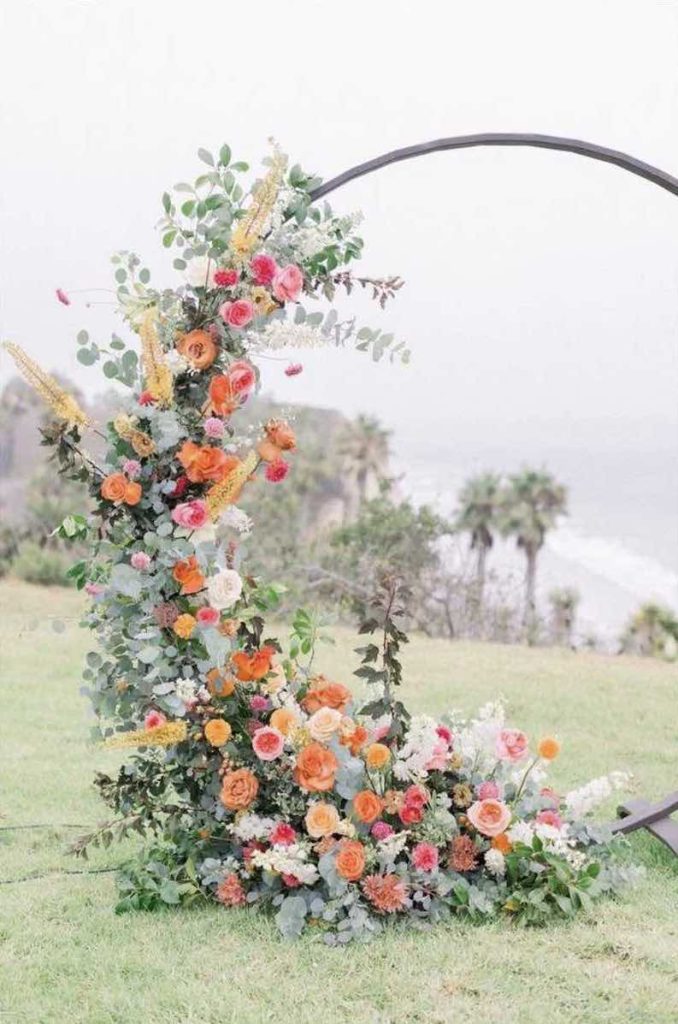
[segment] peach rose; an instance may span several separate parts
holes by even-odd
[[[383,768],[389,763],[391,755],[388,747],[380,743],[372,743],[365,749],[365,760],[368,767],[372,769],[379,769]]]
[[[245,809],[251,805],[257,796],[259,784],[255,775],[248,768],[242,768],[226,774],[223,779],[220,797],[222,804],[228,809],[233,811]]]
[[[205,585],[205,580],[203,575],[199,568],[196,556],[192,556],[175,564],[172,574],[175,581],[181,585],[181,595],[187,595],[194,594],[203,589]]]
[[[340,726],[342,718],[341,712],[335,709],[328,707],[320,707],[310,718],[307,724],[308,730],[312,738],[320,742],[328,742],[334,733],[336,733]]]
[[[270,725],[285,736],[289,736],[298,724],[298,718],[295,712],[285,706],[274,710],[270,718]]]
[[[311,837],[318,839],[328,836],[336,832],[339,826],[340,820],[338,812],[334,805],[321,802],[310,804],[310,806],[305,817],[306,830]]]
[[[125,498],[127,487],[129,482],[123,473],[115,473],[107,476],[102,482],[100,492],[103,498],[114,503],[119,505],[125,502]]]
[[[140,484],[135,481],[128,481],[125,488],[124,503],[131,506],[138,504],[142,495],[142,489]]]
[[[182,639],[187,640],[191,638],[197,624],[196,619],[191,615],[186,613],[179,616],[175,621],[172,628],[175,634]]]
[[[264,438],[257,443],[257,452],[261,459],[268,463],[276,462],[281,456],[281,451],[273,442],[266,438]]]
[[[506,831],[511,821],[511,811],[507,805],[500,800],[492,799],[487,799],[474,802],[466,812],[468,819],[477,831],[488,837],[494,837]]]
[[[200,446],[191,441],[185,441],[177,455],[178,460],[184,468],[187,478],[194,483],[204,483],[209,481],[220,482],[240,463],[237,457],[228,455],[221,449],[210,446]]]
[[[310,715],[322,707],[331,707],[343,713],[352,698],[352,694],[346,687],[339,683],[332,682],[321,675],[317,675],[310,680],[310,688],[302,702],[302,706]]]
[[[211,333],[203,330],[193,330],[182,336],[176,344],[177,350],[190,364],[195,370],[205,370],[214,363],[218,352],[218,347]]]
[[[358,840],[345,840],[340,843],[336,861],[336,868],[337,872],[340,876],[348,881],[357,881],[363,874],[365,867],[365,853],[363,845]]]
[[[335,774],[338,768],[338,760],[332,752],[317,742],[313,742],[301,750],[298,756],[294,776],[296,783],[303,789],[309,792],[324,792],[332,789],[335,781]]]
[[[230,724],[226,721],[222,719],[212,719],[207,722],[204,731],[205,737],[212,746],[219,747],[225,744],[230,738],[232,734],[232,729]]]
[[[353,799],[353,808],[356,815],[361,822],[365,824],[370,824],[376,820],[381,814],[383,807],[383,802],[377,794],[370,790],[364,790],[357,793]]]
[[[225,698],[233,694],[235,690],[235,682],[233,677],[227,669],[214,668],[207,673],[207,684],[210,694],[217,697]]]
[[[299,297],[303,284],[303,275],[301,271],[297,266],[291,264],[277,271],[273,279],[272,286],[273,293],[280,302],[296,302]]]

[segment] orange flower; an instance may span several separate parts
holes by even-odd
[[[297,715],[289,708],[282,707],[274,710],[270,718],[269,724],[280,732],[285,736],[288,736],[298,723]]]
[[[232,638],[237,634],[239,626],[238,620],[234,619],[226,619],[221,622],[218,628],[220,633],[225,636]]]
[[[340,845],[336,860],[336,869],[338,874],[343,878],[349,881],[356,881],[362,876],[365,866],[365,853],[363,845],[358,840],[343,840]]]
[[[339,683],[332,682],[320,675],[312,678],[310,682],[310,688],[302,702],[304,708],[310,715],[322,707],[329,707],[344,712],[347,705],[352,700],[352,694],[346,687]]]
[[[197,624],[196,619],[191,615],[186,613],[179,616],[175,621],[172,628],[175,634],[181,638],[186,640],[190,639]]]
[[[230,696],[235,691],[235,682],[229,671],[225,669],[214,668],[207,673],[207,684],[209,692],[214,696],[224,698]]]
[[[257,452],[261,459],[268,463],[272,463],[281,458],[281,450],[268,439],[263,439],[257,443]]]
[[[118,505],[125,503],[131,505],[136,505],[140,500],[142,493],[141,485],[137,482],[129,481],[123,473],[115,473],[107,476],[102,482],[100,492],[103,498]]]
[[[496,836],[491,839],[491,846],[503,854],[506,854],[510,852],[512,848],[512,844],[508,835],[504,832]]]
[[[273,647],[266,646],[251,653],[243,651],[238,651],[231,656],[231,661],[235,667],[237,678],[245,682],[257,681],[264,677],[271,669],[271,660],[276,652]]]
[[[353,808],[356,815],[361,822],[365,824],[370,824],[378,818],[382,811],[383,807],[383,802],[377,794],[370,790],[364,790],[357,793],[353,799]]]
[[[365,760],[368,767],[372,769],[383,769],[389,762],[391,757],[389,748],[383,744],[379,743],[372,743],[367,748],[365,752]]]
[[[560,752],[561,746],[559,742],[554,737],[544,737],[539,742],[537,750],[539,757],[545,760],[552,760],[556,758]]]
[[[218,352],[218,347],[213,337],[209,332],[197,329],[187,333],[180,338],[176,346],[177,350],[190,364],[194,369],[203,370],[211,366],[214,362]]]
[[[240,406],[242,399],[238,392],[234,388],[231,380],[227,375],[220,374],[213,377],[209,386],[209,406],[212,413],[219,416],[229,416]]]
[[[289,423],[283,420],[277,420],[273,419],[268,421],[265,427],[265,432],[268,440],[277,447],[280,451],[293,450],[296,446],[296,437],[294,432]]]
[[[381,913],[393,913],[404,908],[408,893],[407,883],[398,875],[394,873],[383,875],[374,874],[366,877],[362,885],[363,891],[369,902]]]
[[[222,719],[212,719],[207,722],[204,731],[205,737],[212,746],[219,747],[223,745],[230,739],[232,732],[231,725],[226,721]]]
[[[245,809],[250,806],[255,799],[260,785],[256,777],[248,768],[242,768],[235,771],[227,773],[223,779],[220,797],[221,801],[226,808],[233,811]]]
[[[367,729],[361,725],[355,725],[355,728],[343,734],[340,738],[340,742],[342,746],[347,746],[353,756],[357,756],[367,740],[369,734]]]
[[[337,831],[339,826],[340,820],[338,812],[334,805],[322,802],[318,802],[310,805],[305,818],[306,830],[311,837],[318,839],[331,835]]]
[[[125,488],[124,502],[131,506],[138,504],[142,495],[142,489],[140,484],[135,481],[128,481]]]
[[[310,792],[324,792],[332,789],[335,781],[335,774],[338,768],[338,762],[334,754],[320,743],[313,742],[301,750],[298,756],[294,776],[296,783],[303,789]]]
[[[205,580],[203,575],[199,568],[196,556],[192,556],[175,564],[172,574],[176,582],[180,584],[182,595],[194,594],[203,589],[205,585]]]
[[[220,482],[240,463],[237,457],[229,455],[221,449],[210,446],[200,446],[191,441],[185,441],[177,455],[178,460],[182,465],[189,480],[194,483],[204,483],[210,481]]]

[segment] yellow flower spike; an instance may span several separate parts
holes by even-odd
[[[136,730],[117,735],[105,741],[104,746],[108,748],[119,748],[149,746],[167,747],[185,741],[187,736],[187,724],[182,721],[174,721],[149,729]]]
[[[2,345],[9,353],[21,374],[27,382],[40,396],[51,409],[57,418],[67,423],[71,427],[77,426],[82,427],[88,426],[91,422],[85,413],[71,395],[61,387],[55,379],[44,371],[21,347],[13,343],[6,342]]]
[[[255,469],[259,460],[257,453],[253,449],[244,459],[239,466],[226,476],[224,480],[214,485],[207,491],[206,500],[208,512],[212,521],[217,522],[224,508],[236,500],[242,486]]]
[[[265,233],[282,184],[287,164],[287,157],[276,148],[274,152],[268,172],[253,192],[251,202],[244,216],[235,227],[230,240],[230,248],[236,257],[244,261],[251,253]]]
[[[158,312],[156,307],[151,307],[144,315],[139,327],[139,333],[141,341],[141,360],[145,386],[161,407],[168,407],[173,403],[174,385],[172,373],[165,360],[165,355],[158,334]]]

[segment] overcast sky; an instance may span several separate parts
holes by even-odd
[[[568,135],[619,148],[678,175],[678,3],[643,0],[567,2],[452,2],[261,0],[252,5],[200,0],[19,0],[3,4],[0,71],[2,102],[2,337],[20,342],[45,364],[69,373],[90,390],[98,375],[76,363],[74,335],[83,324],[104,341],[113,325],[108,307],[58,306],[53,290],[109,286],[109,253],[119,248],[136,249],[168,283],[176,277],[154,231],[162,189],[197,173],[196,148],[229,142],[237,156],[256,163],[272,134],[295,160],[327,177],[390,148],[461,132],[520,130]],[[415,354],[411,368],[372,367],[362,355],[323,352],[306,359],[307,375],[288,381],[273,363],[267,383],[279,396],[377,413],[412,439],[499,436],[554,444],[571,439],[586,446],[593,430],[603,444],[632,439],[665,446],[676,442],[678,375],[678,198],[621,170],[575,156],[534,150],[489,149],[439,154],[388,168],[346,187],[332,197],[336,209],[365,211],[365,273],[400,273],[408,283],[385,315],[367,302],[357,304],[366,322],[387,326],[409,342]],[[0,380],[10,375],[5,357]]]

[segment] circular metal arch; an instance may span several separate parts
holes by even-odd
[[[317,200],[350,181],[393,163],[440,151],[490,146],[524,147],[541,148],[569,152],[614,165],[651,182],[678,197],[678,179],[670,174],[625,153],[576,139],[540,134],[518,133],[482,133],[438,139],[394,150],[355,166],[324,183],[311,192],[312,201]]]

